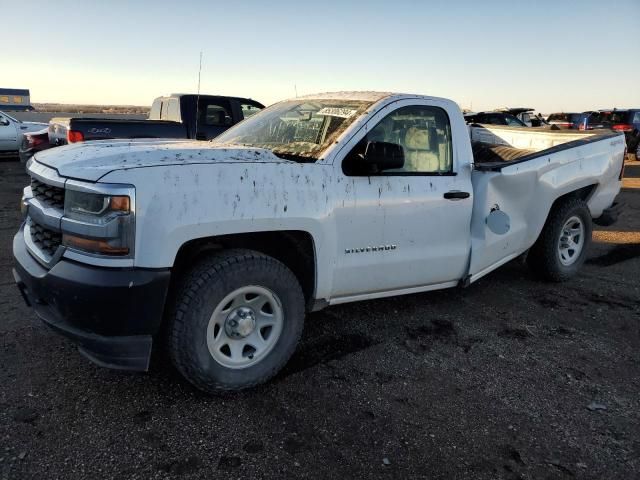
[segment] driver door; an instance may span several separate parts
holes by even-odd
[[[437,100],[429,101],[405,100],[395,110],[377,114],[363,129],[357,142],[343,158],[336,158],[336,170],[341,168],[344,202],[336,206],[335,215],[337,234],[337,260],[334,270],[332,298],[398,291],[426,290],[430,285],[452,286],[466,274],[471,244],[470,231],[472,204],[470,169],[464,168],[453,147],[452,129],[444,105],[438,105]],[[368,142],[384,142],[399,144],[404,152],[404,167],[372,173],[363,163],[363,152]],[[464,159],[468,166],[470,159]]]

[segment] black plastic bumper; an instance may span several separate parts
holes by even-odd
[[[45,323],[57,332],[75,341],[83,354],[99,365],[111,368],[144,371],[148,369],[153,335],[157,333],[160,327],[170,275],[169,269],[158,270],[127,268],[117,269],[92,266],[62,259],[48,271],[27,252],[22,228],[14,237],[13,250],[15,261],[14,278],[25,300]]]
[[[18,153],[19,158],[21,163],[26,164],[29,159],[33,156],[35,152],[32,150],[24,150],[20,149]]]
[[[593,220],[594,223],[601,226],[609,226],[617,222],[619,215],[626,205],[626,203],[614,201],[614,202],[610,208],[604,210],[602,215],[596,219]]]

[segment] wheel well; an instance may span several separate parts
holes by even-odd
[[[592,184],[567,193],[557,198],[550,207],[544,222],[538,234],[534,243],[530,248],[534,248],[543,233],[546,226],[553,211],[562,203],[571,199],[578,198],[586,202],[596,190],[598,184]],[[525,255],[528,255],[529,250],[525,251]]]
[[[550,209],[550,213],[558,204],[568,200],[566,199],[578,198],[584,201],[587,201],[595,190],[598,184],[592,184],[594,185],[589,185],[565,194],[557,198],[552,205]]]
[[[312,236],[306,231],[288,231],[257,232],[216,236],[193,240],[182,245],[177,254],[172,271],[172,283],[182,277],[183,273],[187,270],[203,255],[219,250],[242,248],[253,250],[266,254],[282,262],[294,273],[301,285],[308,309],[313,302],[315,289],[316,275],[315,249]]]
[[[550,215],[558,205],[570,199],[578,198],[584,201],[587,201],[595,190],[598,184],[593,184],[581,188],[567,193],[557,198],[553,203],[547,213],[547,217],[542,227],[542,229],[539,233],[538,238],[542,233],[542,231],[547,223]]]

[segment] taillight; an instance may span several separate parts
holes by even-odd
[[[627,157],[627,147],[625,146],[624,152],[622,160],[622,165],[621,170],[619,176],[619,181],[622,181],[623,179],[625,166],[625,162]]]
[[[34,147],[42,144],[45,143],[45,139],[39,136],[30,136],[29,138],[29,142],[30,146]]]
[[[634,128],[632,124],[614,124],[612,127],[613,130],[625,132],[629,131],[633,131]]]
[[[67,133],[67,139],[68,143],[84,142],[84,136],[82,132],[73,130],[68,130]]]

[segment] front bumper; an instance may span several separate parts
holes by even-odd
[[[13,252],[15,261],[14,278],[27,304],[33,307],[38,316],[52,329],[76,342],[81,353],[99,365],[117,369],[147,371],[149,365],[153,335],[159,332],[170,276],[169,269],[157,270],[129,268],[113,268],[97,267],[63,259],[48,270],[35,260],[27,250],[22,227],[13,240]]]
[[[600,226],[609,226],[617,222],[620,213],[625,207],[627,203],[619,201],[614,201],[614,203],[608,208],[604,210],[602,215],[596,219],[593,220],[594,223]]]

